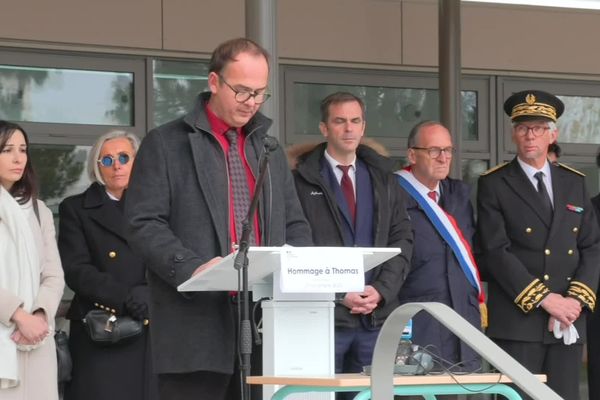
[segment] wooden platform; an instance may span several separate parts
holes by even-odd
[[[370,386],[371,382],[370,376],[356,373],[357,374],[339,374],[332,376],[284,377],[286,376],[250,376],[246,379],[249,384],[274,385],[285,385],[322,387],[365,387]],[[455,384],[480,384],[511,383],[512,381],[508,376],[497,373],[483,373],[479,374],[450,375],[446,374],[412,375],[394,376],[394,385],[432,385]],[[542,382],[546,382],[546,375],[541,374],[536,376]]]

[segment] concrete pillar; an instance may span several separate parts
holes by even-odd
[[[462,154],[462,106],[460,88],[461,90],[461,19],[460,0],[439,0],[439,83],[440,105],[440,120],[451,132],[455,149],[456,147],[455,159],[451,168],[451,176],[455,178],[461,178],[461,166],[459,162]]]
[[[246,0],[245,4],[246,24],[246,37],[255,41],[265,48],[271,54],[270,64],[269,91],[273,96],[261,106],[261,112],[273,120],[273,124],[269,132],[269,134],[275,137],[281,142],[283,142],[284,136],[280,129],[279,106],[280,102],[279,81],[279,67],[277,45],[277,0]]]

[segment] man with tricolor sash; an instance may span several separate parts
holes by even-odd
[[[448,177],[453,151],[451,135],[443,125],[434,121],[425,121],[416,125],[409,134],[407,156],[410,166],[396,173],[400,185],[408,193],[407,206],[415,237],[410,272],[399,294],[399,299],[402,304],[410,302],[441,302],[451,307],[477,328],[481,326],[480,304],[484,299],[478,271],[471,250],[472,239],[475,231],[469,186],[465,183]],[[412,341],[438,356],[437,368],[453,371],[476,372],[481,365],[479,356],[456,336],[428,314],[420,313],[413,318],[412,331]]]
[[[504,109],[512,122],[512,139],[518,153],[511,162],[500,165],[482,174],[478,183],[478,245],[481,255],[479,259],[482,273],[488,284],[489,325],[487,333],[495,342],[533,373],[547,375],[547,384],[563,398],[569,400],[579,400],[579,374],[586,329],[586,315],[596,309],[596,291],[600,270],[600,253],[598,224],[587,192],[583,174],[561,163],[554,165],[547,160],[548,146],[559,137],[556,122],[564,110],[564,103],[552,94],[535,90],[528,90],[513,94],[504,102]]]

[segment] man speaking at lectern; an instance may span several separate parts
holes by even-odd
[[[258,162],[265,146],[265,140],[271,121],[257,110],[268,98],[268,53],[256,43],[244,38],[224,42],[214,50],[209,67],[208,82],[209,92],[200,94],[190,113],[153,130],[145,138],[139,150],[128,191],[126,208],[131,229],[131,245],[144,259],[148,266],[148,279],[151,292],[151,333],[153,352],[153,367],[158,376],[160,396],[162,400],[215,399],[230,400],[239,398],[240,379],[236,375],[236,343],[235,310],[227,292],[201,292],[190,294],[179,293],[176,288],[202,268],[214,264],[222,257],[230,253],[241,234],[240,225],[246,214],[258,174]],[[283,151],[279,147],[273,151],[260,202],[251,241],[252,245],[278,246],[288,243],[294,245],[311,245],[310,229],[302,213]]]
[[[335,312],[335,324],[336,372],[361,372],[363,366],[371,364],[372,354],[380,327],[389,313],[396,308],[398,292],[408,273],[412,247],[412,236],[410,223],[405,210],[404,196],[391,172],[393,163],[370,148],[360,143],[365,130],[365,107],[362,100],[350,93],[340,92],[328,96],[321,102],[321,120],[319,127],[326,141],[300,157],[294,175],[297,191],[306,216],[311,226],[315,245],[321,246],[400,247],[402,253],[365,274],[365,287],[363,292],[338,294]]]

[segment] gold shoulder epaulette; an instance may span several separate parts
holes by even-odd
[[[558,163],[559,166],[565,169],[575,173],[581,176],[585,177],[586,175],[582,172],[575,169],[567,165],[562,163]]]
[[[489,169],[482,173],[481,172],[481,176],[485,176],[494,172],[504,167],[509,164],[509,162],[505,162],[500,164],[499,164]]]

